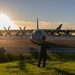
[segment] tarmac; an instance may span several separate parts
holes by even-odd
[[[10,54],[13,54],[13,53],[30,53],[30,52],[36,52],[37,50],[40,50],[40,46],[37,45],[37,44],[35,44],[30,41],[29,37],[22,37],[22,38],[21,37],[0,37],[0,54],[3,54],[3,53],[10,53]],[[75,53],[75,47],[70,47],[70,46],[64,45],[65,43],[61,45],[60,42],[66,42],[62,40],[52,40],[51,38],[50,40],[47,39],[48,43],[50,44],[50,49],[47,52],[49,53],[73,53],[74,54]],[[68,41],[66,41],[67,43],[69,43],[69,45],[72,45],[73,44],[75,46],[74,42],[75,43],[75,40],[68,40]],[[48,37],[49,38],[49,37]],[[68,42],[69,41],[69,42]]]

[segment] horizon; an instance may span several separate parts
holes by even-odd
[[[39,28],[40,29],[56,29],[61,23],[62,25],[61,30],[65,30],[70,29],[71,30],[75,30],[75,25],[74,27],[75,24],[71,23],[73,24],[66,22],[46,22],[40,21],[42,22],[38,22]],[[36,29],[37,25],[37,22],[33,21],[34,22],[30,21],[12,21],[10,24],[6,25],[2,25],[0,26],[0,30],[4,30],[4,26],[5,28],[6,26],[7,30],[10,25],[10,30],[15,30],[13,29],[18,30],[20,26],[23,30],[24,26],[26,26],[26,29]]]

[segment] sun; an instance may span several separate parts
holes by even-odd
[[[16,27],[16,25],[12,23],[14,22],[6,15],[1,13],[0,16],[0,29],[4,29],[4,27],[9,28],[7,27],[11,26],[11,29],[15,29]]]

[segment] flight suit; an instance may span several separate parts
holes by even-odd
[[[43,69],[46,65],[46,59],[47,53],[47,49],[49,49],[49,44],[45,41],[43,41],[38,44],[42,47],[41,48],[39,55],[38,67],[40,67],[41,62],[43,59]]]

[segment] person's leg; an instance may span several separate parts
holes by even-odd
[[[42,56],[40,55],[39,57],[38,66],[39,68],[42,60]]]
[[[46,66],[46,55],[44,55],[43,58],[43,68],[47,67]]]

